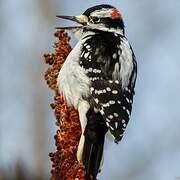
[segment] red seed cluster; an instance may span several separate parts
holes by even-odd
[[[57,124],[59,128],[55,136],[55,141],[57,149],[56,152],[50,153],[49,155],[52,162],[52,169],[51,171],[52,175],[51,180],[85,180],[85,171],[83,165],[78,163],[76,156],[76,154],[81,134],[81,129],[78,114],[76,110],[72,108],[67,106],[63,98],[59,93],[57,86],[57,82],[56,80],[59,72],[66,58],[71,50],[69,43],[70,37],[63,31],[57,31],[54,36],[59,40],[55,44],[55,52],[53,53],[44,54],[45,63],[50,65],[45,74],[45,79],[50,89],[55,92],[54,101],[51,105],[55,115]]]

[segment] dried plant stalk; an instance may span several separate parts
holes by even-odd
[[[63,31],[57,31],[55,34],[58,40],[55,44],[55,52],[50,54],[44,54],[45,63],[51,65],[48,69],[45,74],[45,79],[50,89],[55,92],[54,103],[50,105],[54,110],[55,115],[57,123],[59,128],[55,136],[55,140],[57,149],[56,152],[50,153],[49,155],[51,159],[52,163],[52,169],[51,171],[52,175],[51,180],[85,180],[85,171],[83,165],[79,164],[76,157],[76,154],[81,134],[81,129],[77,111],[74,109],[67,106],[63,98],[59,93],[57,86],[57,82],[56,80],[59,72],[66,58],[71,50],[69,43],[70,37]]]

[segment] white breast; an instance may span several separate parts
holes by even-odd
[[[88,39],[86,38],[84,39],[79,41],[77,44],[70,53],[67,58],[61,69],[57,79],[57,84],[59,88],[60,91],[65,98],[67,102],[68,105],[72,105],[76,108],[78,107],[78,103],[82,100],[82,97],[87,97],[89,93],[90,79],[86,76],[85,71],[79,64],[79,57],[81,52],[82,44]]]

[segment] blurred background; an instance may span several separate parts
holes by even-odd
[[[134,49],[138,63],[138,77],[136,87],[136,93],[132,116],[123,140],[117,145],[108,140],[105,147],[105,157],[103,169],[99,176],[99,180],[169,180],[180,179],[180,112],[179,108],[180,94],[180,44],[180,23],[179,18],[180,0],[150,0],[141,0],[137,1],[131,0],[121,1],[113,0],[106,1],[98,0],[78,0],[74,1],[70,0],[0,0],[0,85],[1,83],[0,93],[0,179],[49,179],[50,175],[51,163],[48,156],[48,152],[55,151],[54,136],[56,129],[53,113],[49,105],[53,100],[53,94],[47,87],[43,77],[47,67],[43,62],[42,53],[52,52],[53,48],[55,27],[59,25],[67,25],[66,21],[56,19],[55,15],[59,14],[72,15],[78,15],[91,6],[103,3],[108,3],[118,7],[123,15],[126,27],[126,34]],[[75,44],[76,40],[72,39],[72,44]]]

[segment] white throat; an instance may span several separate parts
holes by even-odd
[[[98,28],[96,27],[91,26],[87,26],[87,29],[92,30],[98,30],[106,32],[111,32],[117,34],[124,35],[123,30],[121,29],[110,28],[103,26],[99,26]],[[80,29],[72,30],[72,31],[74,34],[76,38],[77,39],[79,40],[88,35],[93,35],[96,33],[92,31],[89,31],[85,32],[84,33],[83,28],[78,28]]]

